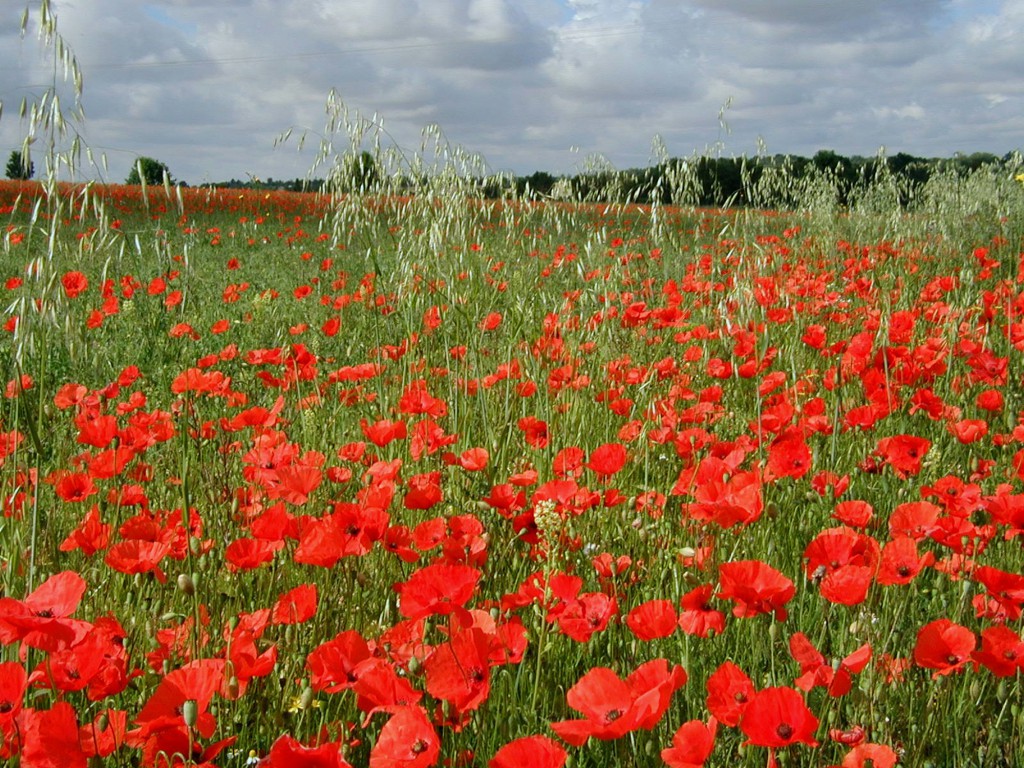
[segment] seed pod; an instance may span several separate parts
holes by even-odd
[[[189,699],[184,702],[182,706],[182,713],[185,723],[189,727],[194,727],[198,718],[198,706],[196,700]]]
[[[194,582],[188,574],[181,573],[177,578],[177,585],[178,589],[187,595],[190,596],[194,595],[195,591],[195,587]]]

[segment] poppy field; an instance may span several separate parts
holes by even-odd
[[[0,400],[0,728],[3,759],[26,768],[46,766],[489,766],[1011,766],[1023,763],[1024,622],[1024,190],[1011,173],[933,179],[911,211],[883,205],[881,194],[840,210],[815,197],[789,211],[470,199],[461,193],[326,196],[249,190],[0,184],[3,396]]]

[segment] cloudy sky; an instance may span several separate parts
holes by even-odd
[[[82,137],[97,159],[105,154],[109,170],[90,173],[121,182],[139,154],[164,160],[174,176],[193,184],[254,176],[290,179],[305,176],[324,128],[326,95],[334,88],[350,112],[384,123],[385,139],[412,153],[420,148],[423,128],[437,124],[451,144],[482,155],[491,171],[575,173],[599,155],[619,169],[649,165],[658,136],[671,157],[714,151],[730,156],[783,153],[810,155],[825,147],[847,155],[906,152],[929,157],[984,151],[1002,154],[1024,146],[1024,0],[150,0],[51,0],[60,33],[77,58],[84,80]],[[32,0],[28,34],[18,37],[25,0],[0,0],[0,150],[5,158],[26,134],[17,114],[22,98],[39,98],[53,78],[34,18],[38,0]],[[275,149],[275,138],[291,128],[292,138]],[[306,130],[310,133],[301,152],[296,138]]]

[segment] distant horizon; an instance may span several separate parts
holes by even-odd
[[[843,4],[790,0],[767,4],[746,0],[497,0],[389,0],[383,3],[333,0],[312,4],[289,0],[269,6],[246,2],[101,0],[89,3],[51,0],[58,31],[79,64],[84,83],[81,140],[109,163],[102,180],[121,182],[137,156],[155,157],[192,185],[248,176],[300,179],[310,168],[326,123],[325,102],[335,88],[349,110],[383,126],[382,140],[415,152],[427,126],[438,125],[449,142],[481,156],[495,173],[574,175],[595,155],[619,169],[649,167],[661,156],[787,154],[808,157],[825,148],[849,157],[904,153],[929,159],[986,151],[1001,157],[1020,148],[1024,129],[1024,83],[1014,74],[1024,70],[1024,7],[999,0],[868,0]],[[31,2],[26,35],[19,40],[21,7],[12,7],[0,19],[4,66],[0,68],[0,152],[19,148],[26,129],[17,114],[22,98],[38,99],[53,79],[52,56],[37,39],[38,8]],[[71,87],[57,87],[65,108],[71,106]],[[291,140],[275,148],[275,140],[291,129]],[[307,144],[298,152],[298,136],[305,131]],[[342,131],[334,139],[349,146]]]
[[[181,178],[167,163],[173,183],[189,186],[214,186],[237,183],[243,186],[257,187],[263,184],[282,184],[298,182],[318,183],[326,179],[326,174],[309,176],[302,174],[297,176],[279,177],[249,173],[243,176],[234,176],[199,182]],[[1002,153],[980,150],[972,152],[956,152],[947,156],[923,156],[901,151],[883,153],[887,160],[903,154],[926,162],[939,162],[981,156],[987,156],[1001,162],[1014,153],[1024,154],[1019,148]],[[829,147],[823,147],[810,154],[785,153],[781,152],[761,155],[762,160],[783,157],[797,158],[810,161],[820,152],[834,152],[840,157],[856,163],[870,161],[878,157],[879,153],[872,155],[846,154]],[[496,171],[491,176],[501,173],[511,174],[518,179],[525,179],[537,174],[549,174],[555,179],[576,177],[594,171],[585,169],[562,173],[557,173],[541,168],[523,173],[514,173],[510,171]],[[729,160],[758,159],[756,155],[691,155],[670,156],[667,160],[687,160],[704,158]],[[130,168],[123,178],[99,179],[84,173],[73,180],[58,178],[76,183],[92,182],[110,185],[125,185]],[[625,173],[648,170],[657,167],[656,162],[646,166],[634,166],[626,168],[613,167],[606,170]],[[31,156],[36,171],[28,181],[40,181],[42,176],[36,155]],[[21,151],[18,147],[0,148],[5,164],[12,151]],[[4,176],[0,181],[19,181]]]

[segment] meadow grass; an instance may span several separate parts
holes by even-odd
[[[50,200],[32,186],[4,185],[7,395],[3,401],[3,658],[33,675],[3,724],[8,751],[35,766],[40,735],[59,724],[124,723],[104,764],[242,763],[288,734],[309,745],[337,743],[351,765],[486,764],[506,743],[537,734],[556,739],[575,765],[657,765],[682,723],[709,720],[708,679],[728,660],[743,670],[756,690],[797,689],[816,719],[816,741],[777,749],[784,765],[857,764],[856,728],[910,765],[1014,765],[1024,756],[1019,725],[1021,580],[1019,306],[1022,189],[988,171],[934,183],[911,212],[885,208],[885,188],[843,210],[820,187],[791,212],[491,201],[468,197],[458,174],[402,197],[384,189],[335,197],[249,191],[70,186]],[[579,717],[565,694],[595,667],[625,676],[655,658],[684,668],[688,677],[652,721],[575,748],[551,724]],[[723,579],[728,563],[765,563],[795,585],[780,604],[742,603]],[[708,765],[761,765],[770,752],[752,717],[719,727]],[[433,565],[474,577],[469,591],[417,614],[396,590]],[[440,754],[427,739],[405,764],[388,755],[390,714],[415,710],[432,719]],[[675,625],[681,599],[708,584],[707,610],[724,613],[724,630],[702,638]],[[445,660],[463,634],[491,649],[474,685],[444,680]],[[910,537],[924,565],[906,584],[882,584],[883,546]],[[940,619],[963,631],[945,666],[932,666],[919,632]],[[297,624],[269,611],[289,589],[316,587],[316,610]],[[655,600],[672,604],[672,630],[647,640],[643,613],[627,623],[631,610]],[[50,577],[70,571],[85,581],[81,599],[27,597]],[[370,660],[347,682],[334,639],[369,642]],[[799,633],[824,655],[821,668],[800,667],[790,645]],[[1002,626],[1013,634],[1002,667],[979,655]],[[929,441],[918,460],[894,453],[882,440],[903,435]],[[841,501],[869,503],[873,516],[850,527],[834,518]],[[913,503],[923,518],[913,533],[894,528],[893,511]],[[623,446],[626,461],[609,474],[598,465],[599,448]],[[871,659],[849,674],[839,662],[866,647]],[[986,566],[1006,575],[1006,585],[989,587],[976,574]],[[91,751],[77,743],[60,747],[74,760]],[[546,439],[531,435],[529,423],[545,423]],[[828,685],[848,673],[849,692]]]

